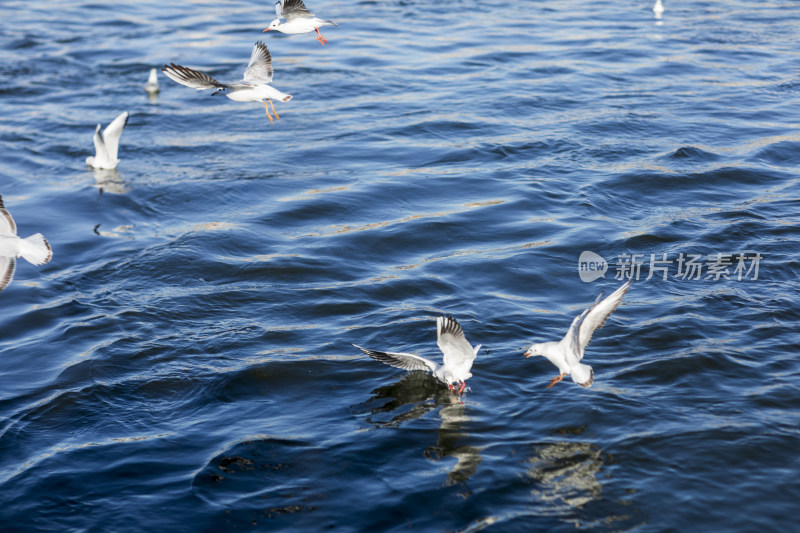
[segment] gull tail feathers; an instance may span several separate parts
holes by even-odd
[[[41,265],[50,261],[52,257],[52,250],[48,242],[40,232],[23,239],[20,241],[19,255],[34,265]]]

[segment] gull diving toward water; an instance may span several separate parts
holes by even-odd
[[[277,18],[272,21],[267,29],[263,30],[265,32],[273,30],[288,34],[295,34],[308,33],[312,31],[316,32],[318,41],[324,46],[328,41],[320,34],[319,27],[326,26],[337,26],[334,22],[317,18],[314,14],[310,12],[304,4],[302,0],[279,0],[275,5]],[[287,21],[283,23],[279,22],[282,16]]]
[[[117,116],[101,133],[101,125],[97,124],[93,139],[96,152],[96,156],[88,156],[86,159],[87,166],[96,169],[107,170],[111,170],[116,168],[119,162],[117,158],[120,137],[127,122],[130,114],[126,111]]]
[[[40,232],[23,239],[18,237],[16,225],[11,215],[6,209],[0,195],[0,291],[4,290],[12,281],[16,266],[16,257],[22,257],[32,264],[39,265],[47,263],[52,257],[52,252],[49,244]]]
[[[589,388],[593,382],[593,371],[591,367],[580,362],[595,330],[603,326],[606,320],[620,304],[623,297],[632,285],[632,278],[604,299],[601,293],[592,306],[585,310],[574,319],[566,335],[561,341],[555,342],[533,343],[524,354],[526,358],[532,356],[544,356],[559,369],[560,375],[552,379],[546,388],[550,388],[560,381],[567,375],[571,375],[574,382],[583,387]]]
[[[467,340],[461,327],[455,319],[449,316],[438,316],[437,321],[437,344],[443,354],[443,364],[441,365],[429,359],[408,353],[385,352],[366,349],[354,344],[354,346],[372,358],[388,365],[410,371],[419,370],[430,372],[439,380],[448,385],[449,389],[453,390],[453,384],[457,382],[460,386],[457,393],[462,394],[466,386],[465,381],[472,376],[470,369],[481,345],[477,345],[473,348]]]
[[[213,95],[223,91],[229,99],[239,102],[260,102],[264,105],[267,117],[272,124],[273,120],[266,103],[269,102],[276,119],[280,119],[274,107],[272,99],[288,102],[293,97],[270,86],[273,76],[273,70],[270,52],[264,43],[260,41],[254,45],[248,65],[245,70],[241,81],[229,83],[222,83],[208,75],[173,63],[166,65],[161,69],[164,74],[177,83],[199,90],[216,89]]]
[[[151,68],[148,80],[144,87],[149,96],[154,96],[159,93],[160,89],[157,77],[157,68]]]

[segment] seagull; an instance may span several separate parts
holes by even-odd
[[[96,156],[88,156],[86,159],[87,166],[95,169],[110,170],[115,169],[120,161],[117,158],[120,137],[129,117],[129,113],[126,111],[117,116],[101,133],[101,125],[98,123],[93,138],[96,152]]]
[[[159,93],[160,89],[157,77],[157,68],[151,68],[149,76],[148,81],[144,87],[149,96],[154,96]]]
[[[215,89],[214,95],[227,90],[226,96],[233,101],[242,102],[260,102],[264,105],[267,117],[272,124],[273,120],[266,102],[269,102],[276,119],[280,119],[272,102],[273,98],[287,103],[293,97],[270,86],[273,76],[273,70],[270,52],[264,43],[260,41],[254,45],[248,65],[245,70],[241,81],[230,83],[222,83],[203,73],[173,63],[166,65],[160,70],[173,81],[198,90]]]
[[[656,1],[652,9],[654,13],[656,19],[660,19],[664,11],[664,8],[662,4],[661,0],[656,0]]]
[[[481,346],[477,345],[473,348],[467,340],[461,327],[455,319],[449,315],[437,317],[437,345],[443,353],[443,364],[441,365],[429,359],[408,353],[386,352],[367,349],[354,344],[353,345],[367,355],[376,360],[391,366],[411,371],[418,370],[431,372],[439,380],[448,385],[452,392],[454,382],[460,385],[457,393],[461,396],[466,386],[465,381],[472,376],[470,370]]]
[[[12,281],[16,266],[16,257],[22,257],[32,264],[39,265],[49,262],[52,257],[52,251],[48,242],[40,232],[23,239],[17,236],[17,228],[12,216],[6,209],[0,195],[0,292],[6,288]]]
[[[593,371],[591,366],[580,363],[584,355],[584,350],[589,343],[595,330],[603,326],[606,320],[620,304],[623,297],[632,285],[632,278],[603,300],[603,294],[599,295],[592,306],[585,310],[574,319],[566,335],[561,341],[555,342],[533,343],[524,354],[526,358],[532,356],[544,356],[559,369],[560,375],[552,379],[546,388],[550,388],[560,381],[567,375],[571,375],[573,381],[586,389],[593,384]]]
[[[312,30],[316,32],[318,41],[324,46],[328,41],[320,34],[319,27],[326,26],[337,26],[334,22],[317,18],[304,4],[302,0],[279,0],[275,5],[277,18],[272,21],[267,29],[262,31],[276,30],[288,34],[298,34],[311,32]],[[286,22],[282,23],[280,21],[281,17],[285,18]]]

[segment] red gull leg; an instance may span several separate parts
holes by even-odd
[[[318,29],[319,28],[315,28],[315,33],[316,31],[318,41],[324,46],[327,42],[327,40],[323,37]]]
[[[466,384],[463,380],[458,391],[458,393],[460,396],[463,392],[466,386]]]
[[[554,386],[557,383],[563,380],[563,378],[568,374],[560,374],[560,375],[553,378],[551,380],[549,384],[546,388],[550,388]]]

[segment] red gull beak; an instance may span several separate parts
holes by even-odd
[[[262,31],[265,32],[269,31],[269,28],[265,29]]]

